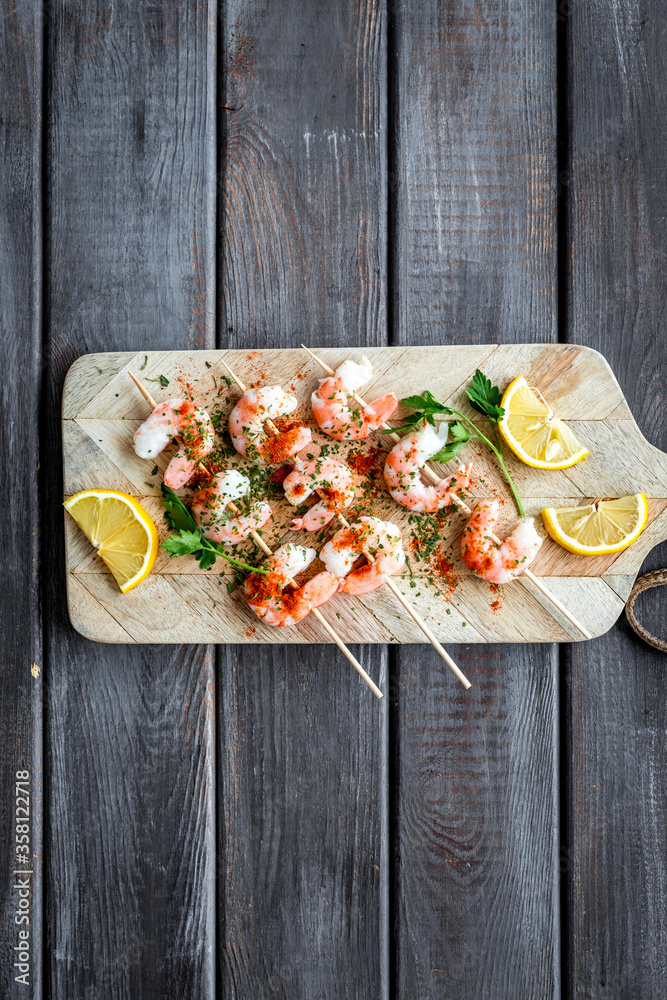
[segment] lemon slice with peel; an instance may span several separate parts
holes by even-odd
[[[581,555],[604,555],[621,551],[630,546],[642,532],[647,522],[648,513],[647,500],[644,493],[608,500],[596,500],[592,504],[576,507],[543,509],[542,514],[545,526],[550,536],[568,551]]]
[[[148,514],[133,497],[123,492],[103,489],[79,492],[64,502],[64,507],[72,516],[110,570],[123,593],[128,592],[144,580],[154,565],[159,545],[156,527]]]
[[[552,470],[569,468],[590,453],[578,440],[567,424],[556,418],[545,400],[528,385],[524,377],[520,376],[512,381],[503,394],[501,404],[505,412],[498,424],[502,436],[510,448],[520,460],[531,467]]]

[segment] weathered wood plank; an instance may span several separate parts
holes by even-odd
[[[667,248],[663,188],[667,148],[664,27],[667,8],[663,2],[597,0],[569,7],[565,26],[568,38],[569,161],[565,175],[568,231],[568,339],[603,350],[619,375],[619,381],[644,433],[655,445],[665,448],[666,358],[667,329],[665,311],[667,285],[664,263]],[[667,679],[664,656],[644,645],[623,623],[608,636],[570,651],[568,660],[571,712],[569,739],[568,951],[569,997],[599,1000],[612,996],[645,1000],[665,994],[667,934],[663,912],[667,890],[667,797],[663,783],[667,760],[664,737],[667,720]],[[665,566],[667,550],[663,544],[648,558],[645,570]],[[664,591],[655,591],[643,606],[664,609]],[[664,612],[654,617],[654,629],[664,637]]]
[[[450,650],[475,687],[468,693],[458,690],[439,660],[423,647],[399,651],[395,687],[397,694],[391,737],[395,770],[396,988],[398,997],[545,998],[559,995],[557,848],[557,714],[558,666],[555,648],[457,648]],[[486,3],[399,3],[394,28],[397,57],[394,98],[396,129],[394,178],[396,191],[394,276],[397,343],[555,341],[555,19],[552,4],[502,0]]]
[[[46,508],[51,526],[45,550],[49,567],[63,566],[61,506],[59,399],[66,370],[79,354],[93,350],[123,351],[146,344],[158,350],[214,346],[215,131],[214,2],[114,4],[60,0],[51,5],[48,38],[48,194],[49,370]],[[94,646],[74,633],[67,619],[61,574],[54,572],[47,577],[49,800],[47,921],[49,926],[50,996],[212,998],[215,988],[214,660],[208,648]]]
[[[0,449],[5,469],[5,488],[1,492],[0,507],[4,527],[0,576],[0,623],[3,639],[3,667],[0,678],[0,844],[0,939],[4,948],[0,971],[0,994],[10,1000],[20,997],[42,998],[42,695],[43,673],[39,580],[39,448],[38,431],[41,389],[41,234],[42,5],[22,0],[2,0],[0,7],[0,335],[4,372],[0,385],[3,419],[0,428]],[[14,922],[21,902],[17,885],[27,881],[31,886],[29,924]],[[31,773],[24,789],[30,801],[16,801],[15,780],[26,776]],[[27,943],[29,958],[26,978],[17,982],[26,972],[14,949]],[[12,875],[16,870],[33,874]]]
[[[221,992],[232,997],[363,998],[386,996],[386,698],[379,704],[340,655],[329,647],[226,649],[220,660],[220,726]],[[331,5],[279,0],[269,6],[249,0],[232,0],[226,6],[222,47],[223,97],[227,110],[220,161],[221,177],[219,290],[221,347],[297,347],[299,343],[371,345],[385,343],[385,181],[385,27],[382,7],[369,0],[347,0]],[[359,655],[372,676],[386,689],[386,655],[366,649]]]

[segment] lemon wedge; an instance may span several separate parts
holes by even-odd
[[[558,543],[569,551],[581,555],[604,555],[622,551],[636,540],[646,525],[648,514],[647,500],[644,492],[611,500],[599,500],[584,506],[564,508],[544,508],[542,514],[545,526],[550,536]]]
[[[503,394],[501,404],[505,412],[498,425],[503,439],[518,458],[530,467],[553,470],[569,468],[590,453],[582,446],[566,423],[556,418],[548,405],[527,383],[524,377],[520,376],[512,381]]]
[[[64,502],[64,507],[72,516],[110,570],[123,593],[127,593],[145,579],[154,564],[159,545],[157,532],[154,523],[148,514],[134,498],[124,492],[102,489],[79,492]]]

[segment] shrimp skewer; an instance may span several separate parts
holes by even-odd
[[[354,480],[347,466],[330,458],[319,457],[309,461],[295,459],[293,471],[284,480],[285,495],[291,505],[297,506],[315,491],[322,497],[303,517],[294,519],[291,526],[292,530],[316,531],[327,524],[335,514],[349,506],[354,498]],[[230,414],[230,432],[235,447],[243,454],[242,448],[251,449],[257,445],[247,439],[257,433],[258,420],[249,427],[243,423],[240,416],[244,411],[243,400],[253,398],[250,394],[264,390],[248,390],[223,360],[222,364],[243,394]],[[280,431],[271,418],[274,414],[262,413],[260,425],[264,443],[262,447],[273,463],[295,456],[296,452],[293,447],[289,455],[285,449],[285,432]],[[297,404],[295,397],[286,395],[280,386],[273,386],[265,390],[273,395],[266,399],[290,400],[291,413]],[[304,434],[295,439],[302,449],[312,442],[310,429],[301,427],[296,430]],[[273,441],[265,436],[264,423],[273,437]]]
[[[280,386],[270,386],[257,389],[246,389],[229,415],[229,431],[235,449],[246,458],[258,457],[268,462],[276,464],[296,455],[312,442],[312,436],[309,428],[301,426],[282,431],[274,427],[273,420],[291,413],[295,410],[298,404],[296,397],[285,393]],[[272,436],[268,435],[264,426],[269,420],[275,431]]]
[[[178,489],[188,483],[202,458],[212,451],[214,443],[214,432],[211,420],[207,412],[187,399],[170,399],[155,406],[152,413],[135,432],[134,441],[135,453],[142,458],[154,458],[165,449],[174,437],[179,437],[180,446],[165,470],[164,482],[173,489]]]
[[[500,543],[494,540],[492,533],[498,519],[499,503],[495,501],[481,501],[474,509],[461,537],[461,553],[463,561],[478,577],[495,584],[506,584],[523,573],[540,548],[543,540],[535,530],[533,517],[522,518],[514,530]]]
[[[417,612],[408,602],[392,579],[388,576],[385,582],[394,595],[429,640],[439,654],[448,664],[466,689],[470,688],[471,684],[454,661],[444,649],[435,636]],[[247,390],[241,381],[224,362],[222,362],[228,373],[243,393]],[[338,518],[346,528],[351,527],[342,514],[337,514]],[[363,553],[371,563],[375,560],[365,548]],[[266,426],[272,427],[270,420]],[[313,614],[319,614],[314,609]]]
[[[341,529],[326,543],[320,554],[321,559],[329,571],[341,580],[339,591],[352,594],[363,594],[381,587],[389,577],[400,571],[405,563],[401,534],[396,525],[363,515],[358,521]],[[353,566],[358,557],[367,554],[372,560],[354,571]]]
[[[328,623],[317,607],[312,607],[312,613],[330,637],[379,700],[383,697],[382,692],[347,647],[333,627]],[[142,395],[150,406],[154,409],[158,405],[142,384],[130,370],[128,373]],[[251,536],[256,545],[268,555],[272,555],[272,551],[266,543],[257,532],[253,530]],[[229,506],[235,513],[239,512],[231,502]],[[208,473],[202,463],[199,468]]]
[[[250,480],[234,468],[214,475],[208,484],[194,494],[191,511],[195,521],[204,536],[213,541],[228,545],[235,545],[247,539],[251,532],[262,528],[272,515],[271,506],[265,501],[256,501],[251,504],[247,513],[232,517],[227,510],[227,504],[246,496],[250,489]]]
[[[527,568],[522,575],[534,585],[586,639],[591,639],[592,635],[576,617],[545,584]],[[306,346],[302,344],[301,347],[327,372],[333,376],[334,371]],[[452,496],[453,502],[469,515],[472,513],[465,501],[454,493]],[[436,484],[440,482],[440,478],[436,472],[425,465],[422,470],[430,480]],[[399,443],[401,439],[397,433],[393,432],[388,435],[395,443]],[[351,393],[361,406],[366,405],[363,399],[355,393]],[[392,431],[391,426],[385,422],[383,426],[383,430]],[[491,536],[496,543],[501,544],[500,539],[495,536]]]
[[[357,440],[366,438],[371,430],[376,430],[387,419],[391,416],[398,405],[398,401],[393,393],[389,393],[370,404],[364,404],[361,409],[350,406],[350,397],[353,392],[369,381],[373,373],[372,364],[363,356],[361,365],[346,359],[329,378],[321,380],[319,387],[311,396],[313,413],[321,431],[338,440]]]
[[[449,655],[415,609],[411,606],[389,574],[385,573],[383,580],[399,602],[431,643],[442,659],[446,662],[465,688],[469,689],[471,684],[455,662]],[[375,557],[365,546],[362,551],[370,563],[375,563]],[[342,515],[337,515],[345,528],[349,529],[350,525]],[[359,573],[363,570],[372,570],[372,567],[362,567]],[[367,576],[373,577],[373,573],[367,574]],[[358,594],[365,591],[357,590]]]
[[[288,474],[283,483],[286,499],[293,505],[298,505],[308,498],[314,491],[322,498],[301,517],[293,520],[291,526],[292,530],[315,531],[325,526],[336,515],[343,511],[353,502],[355,486],[353,477],[347,466],[329,457],[320,456],[310,461],[296,460],[293,470]]]
[[[414,512],[435,512],[457,501],[453,491],[468,488],[473,465],[460,466],[452,478],[440,480],[436,486],[426,486],[421,479],[421,471],[426,462],[440,451],[446,443],[449,431],[446,424],[437,431],[426,422],[421,429],[401,439],[388,454],[384,468],[384,478],[392,498],[401,505]]]
[[[244,584],[245,595],[252,610],[268,625],[282,627],[298,623],[313,610],[321,606],[337,591],[339,584],[338,578],[326,570],[319,573],[300,588],[294,584],[294,577],[307,568],[317,555],[315,549],[292,544],[287,544],[278,548],[265,562],[263,568],[269,572],[265,574],[249,573]],[[294,589],[285,589],[292,584]]]

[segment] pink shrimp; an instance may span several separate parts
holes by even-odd
[[[315,531],[327,524],[336,514],[340,513],[350,505],[354,498],[354,481],[348,466],[329,457],[319,457],[310,461],[296,460],[293,471],[288,474],[283,483],[286,497],[291,505],[297,506],[303,502],[315,491],[320,496],[321,500],[308,510],[304,516],[293,520],[291,526],[292,530]]]
[[[339,579],[327,571],[320,572],[302,587],[293,588],[289,586],[295,576],[308,567],[317,554],[314,549],[288,544],[279,548],[265,562],[262,568],[270,570],[267,574],[251,573],[245,578],[244,591],[250,607],[266,624],[280,627],[295,624],[307,616],[313,608],[320,607],[338,590]]]
[[[347,528],[340,529],[323,548],[320,556],[328,571],[340,579],[340,591],[352,594],[362,594],[377,589],[402,568],[405,562],[400,530],[394,524],[371,517],[364,516]],[[374,560],[353,571],[354,562],[367,551]]]
[[[274,435],[266,432],[264,426],[267,421],[288,415],[296,409],[298,402],[295,396],[286,394],[280,386],[270,386],[245,391],[231,412],[229,418],[229,430],[235,449],[246,458],[259,457],[272,464],[277,464],[297,454],[312,442],[311,429],[298,425]]]
[[[216,474],[209,483],[193,495],[192,514],[196,523],[206,538],[222,544],[235,545],[245,540],[253,530],[261,528],[273,516],[271,507],[266,501],[256,501],[251,504],[247,513],[235,515],[226,509],[228,504],[245,496],[250,490],[250,480],[234,469]]]
[[[458,491],[468,488],[473,465],[460,466],[453,476],[445,476],[437,486],[426,486],[421,479],[421,470],[425,463],[446,445],[448,430],[446,423],[437,432],[427,422],[421,429],[405,437],[395,445],[387,457],[384,469],[384,478],[392,498],[406,508],[415,512],[435,512],[456,502]]]
[[[475,508],[464,530],[461,540],[461,552],[463,560],[469,568],[484,580],[497,584],[505,584],[519,576],[528,567],[542,544],[542,540],[535,529],[533,517],[524,517],[509,536],[499,544],[492,540],[493,529],[498,519],[499,501],[482,501]]]
[[[351,398],[351,393],[368,382],[372,376],[373,370],[371,363],[363,356],[361,365],[347,359],[336,369],[335,375],[320,381],[319,387],[312,395],[311,399],[314,416],[321,430],[328,435],[339,440],[356,440],[366,438],[371,430],[376,430],[391,416],[398,405],[398,401],[392,392],[363,407]]]
[[[142,458],[154,458],[165,449],[173,438],[178,437],[180,446],[168,464],[164,477],[165,484],[173,489],[179,489],[189,481],[201,459],[212,451],[214,443],[214,429],[208,413],[187,399],[171,399],[158,405],[137,430],[134,437],[135,453]]]

